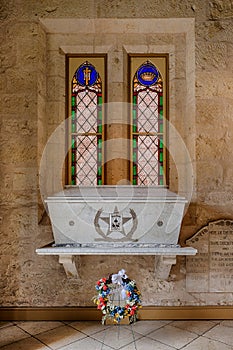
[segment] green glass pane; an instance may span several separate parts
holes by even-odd
[[[72,166],[71,169],[71,173],[73,177],[75,174],[75,166]]]
[[[72,153],[72,163],[74,163],[75,159],[75,155],[76,154]]]
[[[102,133],[102,125],[99,125],[97,129],[98,134],[99,133]]]
[[[132,112],[133,116],[133,121],[135,122],[137,115],[137,113],[135,109],[133,109],[133,114]]]
[[[163,96],[160,96],[159,100],[160,106],[163,106]]]
[[[133,104],[137,105],[135,104],[137,104],[137,96],[135,94],[133,97]]]
[[[162,162],[163,162],[163,153],[161,152],[159,156],[159,161]]]
[[[98,111],[98,117],[101,121],[102,120],[102,109]]]
[[[137,175],[137,170],[136,166],[133,166],[133,175]]]
[[[132,131],[135,132],[137,131],[137,115],[136,110],[133,109],[133,116],[132,125],[133,123],[132,127]]]
[[[163,178],[160,178],[159,183],[159,185],[163,185]]]
[[[133,148],[136,148],[137,146],[137,141],[134,137],[133,142]]]
[[[102,96],[99,96],[98,99],[98,105],[102,105]]]
[[[101,162],[102,160],[102,153],[99,153],[98,156],[98,161]]]
[[[75,148],[75,140],[76,139],[72,138],[71,145],[72,148]]]
[[[163,119],[163,109],[161,109],[160,112],[160,119]]]
[[[98,174],[100,177],[102,174],[102,167],[98,167],[97,175]]]
[[[98,179],[97,181],[97,185],[102,185],[102,179]]]
[[[160,124],[159,127],[159,132],[162,133],[163,133],[163,124]]]
[[[98,148],[101,149],[102,147],[102,139],[98,139]]]
[[[71,185],[75,185],[75,181],[73,179],[71,182]]]
[[[135,179],[133,179],[133,185],[137,185],[137,180]]]
[[[159,173],[162,177],[163,174],[163,166],[160,166]]]
[[[76,100],[75,96],[72,96],[71,99],[71,103],[72,107],[74,107],[76,102]]]
[[[72,124],[72,132],[75,132],[76,130],[76,126],[73,122]]]
[[[76,118],[75,117],[75,110],[73,110],[71,111],[72,119]]]
[[[137,156],[135,152],[133,154],[133,161],[136,162],[137,158]]]
[[[163,141],[161,139],[159,142],[159,148],[163,148]]]

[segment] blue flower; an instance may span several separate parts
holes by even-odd
[[[124,308],[121,308],[118,313],[121,315],[124,315]]]

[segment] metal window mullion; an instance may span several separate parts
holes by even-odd
[[[163,133],[159,133],[153,132],[155,133],[151,132],[132,132],[132,135],[141,136],[162,136],[165,134]]]
[[[88,136],[86,137],[91,136],[100,136],[103,134],[99,133],[90,133],[87,132],[83,133],[71,133],[72,136]]]

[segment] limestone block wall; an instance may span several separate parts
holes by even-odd
[[[232,70],[233,54],[232,39],[233,35],[232,6],[231,1],[210,0],[153,1],[108,1],[104,0],[74,1],[25,1],[3,0],[1,6],[0,100],[1,132],[0,139],[1,183],[0,187],[1,201],[0,223],[1,229],[0,262],[0,305],[5,306],[69,306],[92,305],[91,299],[94,293],[94,284],[98,278],[119,270],[125,268],[129,276],[136,279],[137,283],[143,294],[143,305],[233,305],[233,297],[231,292],[221,293],[214,292],[202,293],[189,292],[186,287],[186,266],[184,257],[180,258],[173,268],[168,281],[161,281],[154,278],[154,259],[150,257],[80,257],[82,282],[68,280],[62,267],[58,262],[57,257],[40,257],[36,255],[35,249],[51,241],[52,235],[49,220],[45,213],[39,193],[39,165],[46,141],[65,116],[64,56],[57,51],[58,43],[62,41],[67,34],[48,35],[42,20],[76,18],[122,18],[126,19],[171,18],[193,18],[195,22],[195,80],[196,86],[195,97],[196,117],[191,123],[180,122],[179,114],[173,114],[178,130],[185,135],[184,140],[191,153],[195,179],[193,197],[183,222],[181,237],[181,244],[209,222],[223,218],[232,219],[233,215],[232,197],[233,189],[232,181],[233,167],[232,137],[233,129],[233,104],[232,99],[233,81]],[[187,66],[194,57],[189,57],[184,61],[183,51],[176,50],[176,64],[174,68],[180,75],[176,82],[176,87],[181,89],[186,78]],[[150,45],[164,44],[171,45],[171,38],[160,37],[159,44],[154,36],[150,38]],[[77,38],[73,40],[77,40],[77,50],[81,45],[87,45],[90,35]],[[124,91],[125,87],[116,82],[109,94],[115,99],[114,91]],[[175,109],[183,95],[171,95],[171,105]],[[185,35],[174,44],[179,48],[180,40],[186,40]],[[175,190],[177,184],[175,177],[171,183]],[[181,116],[189,118],[189,109]],[[116,36],[112,34],[110,41],[116,40]],[[130,25],[127,34],[130,42]],[[98,45],[98,37],[94,45]]]

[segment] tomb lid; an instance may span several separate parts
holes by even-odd
[[[185,198],[169,190],[164,186],[121,186],[106,185],[102,186],[65,186],[64,190],[54,194],[46,199],[46,202],[67,200],[70,201],[95,200],[105,201],[107,200],[128,201],[129,199],[137,201],[163,201],[165,200],[171,202],[188,202]]]

